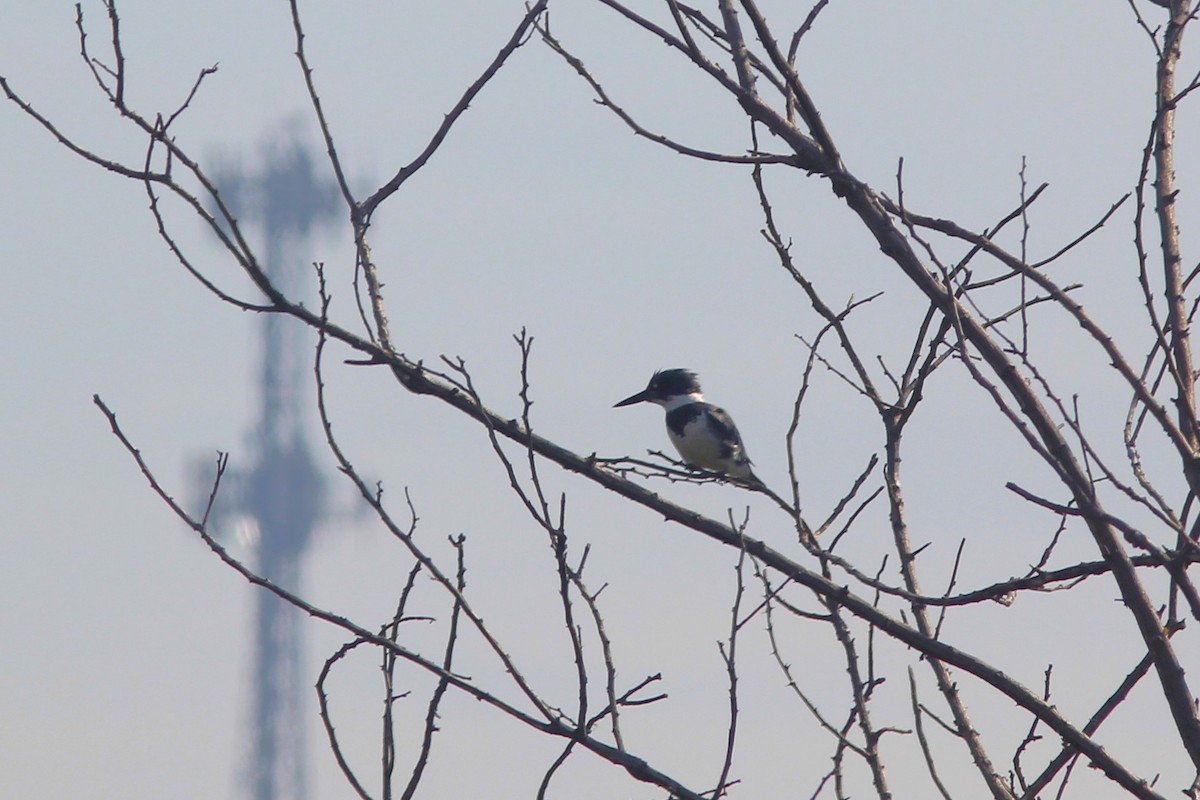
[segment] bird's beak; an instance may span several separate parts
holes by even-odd
[[[649,389],[646,389],[627,398],[615,404],[614,407],[621,407],[643,402],[648,400],[650,395]]]

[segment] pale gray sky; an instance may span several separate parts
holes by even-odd
[[[5,376],[0,385],[0,736],[4,797],[234,797],[246,749],[251,589],[218,561],[158,503],[90,400],[101,393],[175,496],[188,496],[187,465],[220,449],[246,464],[255,403],[256,317],[219,304],[179,267],[155,233],[143,188],[74,158],[10,103],[1,106],[0,252]],[[376,215],[374,234],[397,338],[411,357],[463,356],[493,407],[517,415],[518,357],[510,336],[524,325],[536,338],[531,372],[541,433],[583,454],[636,455],[668,444],[656,409],[610,409],[662,366],[697,369],[710,398],[734,412],[760,476],[781,486],[786,464],[782,441],[806,351],[793,335],[812,336],[821,324],[757,232],[763,224],[746,168],[691,162],[630,134],[555,55],[534,40],[520,50],[469,110],[429,166]],[[1134,182],[1152,105],[1153,52],[1124,1],[944,3],[833,0],[800,52],[803,73],[852,172],[889,192],[903,156],[908,206],[982,229],[1016,205],[1022,156],[1031,185],[1052,184],[1033,214],[1032,253],[1047,255],[1097,219]],[[333,366],[329,379],[337,430],[357,467],[384,480],[395,503],[409,486],[431,549],[447,557],[446,535],[467,534],[473,591],[518,662],[569,706],[572,670],[562,632],[537,622],[558,615],[547,547],[510,493],[481,429],[430,401],[405,394],[381,372]],[[716,640],[727,635],[734,556],[576,479],[549,473],[548,487],[567,490],[577,546],[592,542],[591,581],[612,583],[604,597],[624,681],[662,670],[672,701],[630,715],[628,737],[661,767],[706,788],[719,771],[726,700]],[[304,2],[315,76],[351,178],[359,190],[378,184],[414,155],[464,88],[511,34],[521,2],[403,4]],[[174,4],[129,0],[120,5],[132,103],[146,111],[173,109],[203,66],[221,65],[173,132],[200,159],[236,153],[251,162],[265,140],[295,134],[314,142],[285,2]],[[1044,480],[1044,472],[960,372],[947,372],[910,435],[907,479],[916,537],[943,560],[967,537],[964,577],[973,585],[1019,573],[1038,555],[1054,522],[1009,500],[1002,482]],[[592,2],[551,3],[554,29],[642,124],[699,148],[739,152],[750,146],[737,106],[654,41]],[[864,352],[899,359],[908,345],[893,334],[921,311],[911,290],[822,181],[781,169],[768,175],[793,252],[836,304],[884,289],[888,294],[852,318]],[[72,3],[12,3],[0,28],[0,75],[68,134],[110,158],[139,159],[144,142],[114,119],[79,58]],[[1048,661],[1065,677],[1054,698],[1073,719],[1087,715],[1135,659],[1110,654],[1137,637],[1129,618],[1114,615],[1113,630],[1072,637],[1038,627],[1043,615],[1065,613],[1052,597],[967,614],[947,635],[1036,687]],[[430,796],[529,797],[557,748],[457,696],[448,700],[430,774]],[[374,626],[390,617],[406,566],[395,545],[377,527],[343,518],[328,525],[308,560],[308,591],[316,603]],[[822,373],[800,432],[802,490],[822,516],[876,447],[878,422],[837,379]],[[832,747],[794,702],[748,711],[769,735],[747,733],[737,767],[743,797],[811,791]],[[1142,345],[1126,214],[1061,268],[1058,279],[1087,281],[1084,298],[1136,353]],[[1079,356],[1074,328],[1047,326],[1042,354],[1097,421],[1119,421],[1127,400],[1096,355]],[[380,688],[373,654],[336,675],[335,715],[359,767],[374,779]],[[816,697],[844,698],[842,666],[815,656],[828,631],[792,629],[788,639]],[[1104,739],[1131,767],[1180,779],[1183,761],[1149,737]],[[585,755],[567,773],[594,776],[573,797],[658,796]],[[206,268],[242,286],[197,223],[175,207],[175,235]],[[313,797],[352,797],[318,735],[312,708]],[[746,498],[731,487],[656,488],[719,518]],[[315,240],[310,255],[344,280],[352,257],[344,233]],[[743,688],[752,696],[779,688],[761,633],[746,643],[761,671]],[[977,723],[1015,743],[1027,723],[983,705]],[[311,623],[310,675],[345,636]],[[755,535],[784,547],[788,526],[755,501]],[[908,697],[897,672],[879,705],[906,728]],[[891,544],[881,524],[876,542],[863,535],[847,551],[873,565]],[[1181,114],[1181,183],[1198,177],[1189,156],[1194,115]],[[893,774],[899,795],[926,796],[928,779],[917,769]],[[107,41],[103,7],[84,3],[95,53]],[[1067,602],[1105,604],[1115,590],[1099,581]],[[781,29],[791,29],[805,11],[784,3],[768,10]],[[334,284],[334,315],[352,319],[345,280]],[[1101,798],[1115,787],[1085,774]],[[1132,711],[1111,723],[1139,729]],[[1063,551],[1091,553],[1083,539]]]

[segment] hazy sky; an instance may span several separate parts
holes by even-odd
[[[0,320],[5,376],[0,382],[0,743],[4,797],[234,797],[245,758],[253,589],[220,563],[153,496],[90,400],[99,392],[176,497],[191,498],[190,466],[228,450],[234,465],[251,463],[259,318],[219,303],[180,268],[156,234],[143,188],[73,157],[11,103],[0,106],[4,190],[0,192]],[[373,231],[397,340],[410,357],[463,356],[491,406],[519,414],[517,330],[533,333],[534,421],[545,435],[583,454],[636,455],[668,445],[656,408],[610,409],[663,366],[697,369],[710,399],[733,411],[763,479],[781,486],[787,466],[782,441],[806,353],[797,336],[812,337],[821,323],[767,247],[748,169],[689,161],[632,135],[554,53],[531,40],[474,103],[429,166],[378,212]],[[1126,2],[1014,0],[1001,4],[833,0],[800,51],[801,70],[853,173],[891,193],[902,157],[908,206],[982,229],[1017,204],[1023,156],[1030,185],[1051,184],[1032,217],[1031,255],[1046,256],[1088,226],[1134,184],[1152,105],[1153,51]],[[333,347],[329,385],[337,430],[357,467],[383,481],[396,505],[409,487],[429,549],[448,558],[447,535],[467,534],[471,588],[517,659],[565,705],[571,704],[571,672],[546,544],[514,498],[480,428],[431,401],[407,395],[380,372],[338,366],[346,351]],[[663,671],[673,702],[630,715],[630,743],[703,789],[719,771],[725,699],[716,640],[727,635],[735,556],[569,476],[548,472],[548,488],[566,491],[576,547],[592,542],[591,581],[611,584],[605,596],[624,681]],[[523,5],[521,2],[303,3],[310,60],[351,180],[359,192],[375,187],[413,157],[457,98],[512,32]],[[174,110],[203,67],[220,64],[173,132],[198,159],[252,165],[273,142],[314,139],[285,2],[174,4],[127,0],[120,5],[131,103],[146,112]],[[1054,520],[1012,503],[1002,483],[1047,477],[960,371],[947,371],[911,436],[906,478],[917,539],[947,559],[965,535],[968,586],[1021,573],[1040,553]],[[593,2],[551,2],[553,28],[641,123],[695,147],[739,153],[750,147],[746,123],[728,98],[654,41]],[[918,299],[822,181],[779,169],[768,176],[792,251],[834,303],[887,292],[853,318],[864,353],[902,359]],[[69,135],[106,157],[138,161],[145,143],[108,108],[80,59],[71,2],[11,3],[0,26],[0,75]],[[951,637],[1038,687],[1045,662],[1074,677],[1055,698],[1074,720],[1086,716],[1136,657],[1120,657],[1090,685],[1091,667],[1135,635],[1123,616],[1109,636],[1072,638],[1037,627],[1051,600],[977,610]],[[557,748],[458,696],[447,701],[428,796],[531,796]],[[353,515],[350,487],[335,481],[335,513],[310,553],[304,590],[319,604],[375,627],[390,617],[407,565],[386,533]],[[802,489],[822,517],[878,445],[878,423],[850,389],[822,372],[799,436]],[[745,796],[811,791],[832,747],[792,702],[771,737],[746,740],[737,766]],[[1085,298],[1134,352],[1146,343],[1136,324],[1127,213],[1054,276],[1087,282]],[[337,721],[366,777],[376,778],[380,685],[374,655],[364,655],[335,675]],[[1046,327],[1041,355],[1100,422],[1118,420],[1127,401],[1097,356],[1078,357],[1074,329]],[[814,655],[826,630],[791,630],[792,658],[842,715],[843,667]],[[346,231],[329,229],[301,258],[330,265],[336,318],[353,323]],[[195,220],[173,206],[174,234],[198,262],[232,288],[246,286]],[[595,776],[571,797],[659,796],[585,755],[570,774]],[[720,519],[747,500],[732,487],[655,488]],[[311,707],[313,798],[352,797],[319,738]],[[1137,769],[1178,775],[1155,741],[1105,742]],[[306,683],[345,635],[311,622]],[[788,525],[754,500],[755,535],[784,547]],[[872,566],[891,544],[883,525],[848,551]],[[90,46],[107,57],[104,8],[85,1]],[[1191,115],[1180,115],[1181,183],[1194,179]],[[905,727],[907,696],[898,672],[882,705]],[[795,27],[806,8],[767,6],[780,31]],[[751,698],[779,687],[780,675],[766,670],[745,688]],[[1069,601],[1104,603],[1115,591],[1100,582]],[[921,797],[928,779],[898,770],[897,786]],[[1006,732],[1012,720],[984,705],[978,722]],[[424,584],[428,613],[445,613],[440,596]],[[1063,555],[1092,556],[1089,541],[1066,543]],[[1016,646],[1044,650],[1032,659],[1007,659]],[[745,645],[767,664],[764,635]],[[466,761],[490,772],[473,777],[452,764]]]

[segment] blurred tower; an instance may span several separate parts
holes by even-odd
[[[252,433],[255,463],[230,475],[229,493],[223,491],[218,510],[224,521],[234,517],[256,552],[256,572],[296,593],[301,590],[302,560],[326,508],[326,482],[312,457],[304,426],[305,410],[310,407],[312,348],[301,335],[307,329],[281,314],[261,313],[260,408]],[[308,797],[305,724],[311,721],[302,712],[312,701],[302,674],[303,641],[302,614],[267,591],[257,591],[254,631],[253,690],[249,761],[246,777],[253,800],[304,800]],[[318,181],[309,149],[287,135],[271,139],[255,171],[227,167],[217,170],[216,185],[241,225],[253,223],[261,227],[264,243],[262,267],[286,296],[306,300],[303,287],[310,286],[311,262],[304,247],[317,225],[334,219],[338,207],[335,186]]]

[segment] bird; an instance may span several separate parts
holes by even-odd
[[[677,368],[656,371],[645,389],[616,403],[613,408],[648,402],[664,407],[668,435],[683,461],[690,466],[722,474],[756,487],[763,487],[762,481],[754,474],[744,444],[731,416],[724,410],[705,401],[697,375],[690,370]]]

